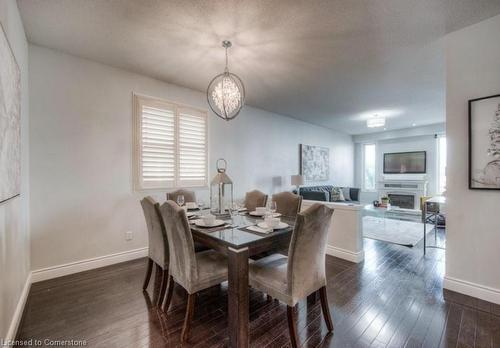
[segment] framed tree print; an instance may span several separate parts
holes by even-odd
[[[500,94],[481,98],[469,100],[469,189],[494,190],[500,190]]]

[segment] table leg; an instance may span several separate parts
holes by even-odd
[[[314,306],[316,303],[318,299],[318,291],[316,291],[311,294],[307,296],[307,306],[310,307]]]
[[[248,270],[248,263],[249,253],[248,248],[238,249],[228,248],[228,316],[229,346],[233,348],[247,348],[249,344],[249,311]]]
[[[427,202],[424,201],[423,207],[424,223],[424,256],[426,253],[426,231],[427,213]]]

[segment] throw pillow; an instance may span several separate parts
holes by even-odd
[[[343,196],[344,194],[344,198],[346,201],[350,201],[353,199],[350,196],[350,188],[348,187],[343,187],[342,190]]]
[[[345,201],[345,199],[341,188],[337,187],[333,187],[331,192],[330,201],[334,202],[337,201]]]

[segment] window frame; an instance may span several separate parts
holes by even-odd
[[[369,142],[365,143],[361,143],[361,166],[362,170],[361,175],[361,181],[362,191],[365,192],[377,192],[377,180],[376,182],[377,176],[377,143],[375,142]],[[366,165],[365,161],[366,155],[365,147],[368,145],[373,145],[375,150],[374,167],[374,180],[375,180],[373,189],[367,189],[366,186],[365,175]]]
[[[163,191],[181,188],[185,188],[204,189],[208,188],[209,154],[209,117],[208,110],[185,104],[173,102],[162,98],[154,97],[133,92],[132,95],[133,120],[132,127],[133,138],[132,147],[133,159],[132,163],[133,179],[133,188],[135,192],[154,191]],[[141,168],[142,160],[141,156],[142,134],[141,122],[142,118],[142,106],[145,105],[154,107],[169,106],[174,110],[174,179],[172,185],[165,185],[164,183],[157,185],[143,185],[142,176]],[[205,179],[203,183],[198,185],[194,184],[184,185],[180,185],[180,163],[179,120],[180,110],[191,110],[199,117],[203,117],[205,121]]]

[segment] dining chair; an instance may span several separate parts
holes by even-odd
[[[245,198],[244,202],[244,206],[249,212],[254,211],[255,211],[256,207],[265,207],[267,203],[268,195],[258,190],[252,190],[254,191],[247,192]]]
[[[157,306],[161,306],[167,285],[169,268],[169,256],[168,241],[164,223],[161,217],[160,206],[152,197],[148,196],[141,200],[141,204],[144,214],[147,226],[149,243],[148,254],[148,262],[146,276],[143,285],[143,290],[146,291],[150,280],[153,266],[155,263],[156,269],[157,279],[161,279],[159,289],[158,297],[153,296],[154,300],[153,301]],[[157,287],[155,286],[155,291]]]
[[[302,196],[289,192],[280,192],[282,193],[273,194],[272,199],[276,204],[276,211],[284,216],[289,217],[296,217],[300,211],[302,202]]]
[[[299,341],[297,335],[295,313],[294,309],[299,301],[314,293],[319,292],[323,315],[329,332],[333,332],[333,323],[330,315],[327,297],[325,267],[325,257],[327,237],[333,209],[321,204],[317,203],[297,215],[296,222],[289,246],[288,257],[280,254],[271,255],[249,264],[249,279],[251,287],[267,294],[281,301],[287,305],[287,313],[289,330],[292,346],[297,347]]]
[[[179,189],[174,191],[166,193],[166,198],[167,200],[171,200],[175,202],[177,202],[177,197],[181,195],[185,196],[184,197],[184,201],[187,203],[188,202],[196,202],[196,195],[194,191],[192,191],[184,189]]]
[[[176,283],[183,287],[188,293],[188,298],[186,312],[181,337],[182,342],[187,341],[194,312],[196,295],[200,291],[222,283],[227,280],[228,275],[227,262],[227,258],[223,255],[213,250],[207,250],[195,254],[193,238],[185,211],[173,201],[169,200],[160,207],[162,218],[166,227],[167,235],[169,240],[170,262],[170,275],[165,304],[164,305],[164,312],[167,313],[172,297],[174,285]]]

